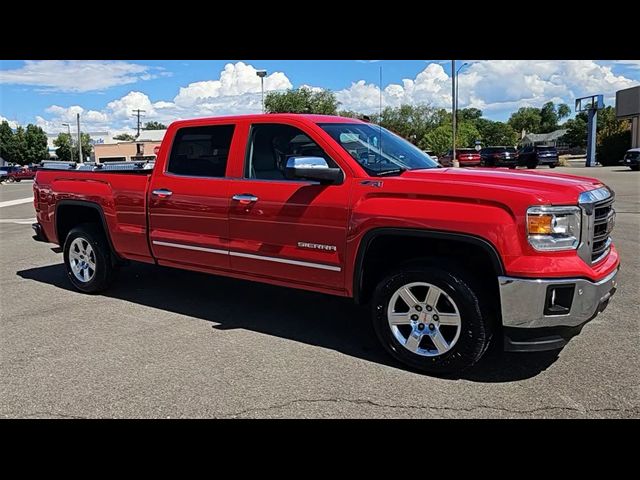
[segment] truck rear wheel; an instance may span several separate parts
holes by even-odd
[[[379,283],[373,296],[373,322],[376,333],[383,346],[396,359],[412,368],[435,375],[458,373],[475,364],[488,348],[491,337],[491,323],[483,317],[478,296],[472,285],[472,279],[463,273],[453,273],[434,266],[413,265],[392,273]]]
[[[110,247],[102,229],[91,223],[86,223],[73,228],[67,236],[64,245],[64,262],[68,278],[76,289],[85,293],[95,293],[105,290],[111,283],[115,270],[112,261]]]

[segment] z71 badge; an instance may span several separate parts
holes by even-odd
[[[302,248],[313,249],[317,250],[330,251],[334,252],[337,251],[337,247],[333,245],[328,245],[320,244],[305,242],[298,242],[297,244],[298,248]]]

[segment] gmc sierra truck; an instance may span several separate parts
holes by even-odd
[[[379,126],[348,118],[314,115],[270,114],[186,120],[171,123],[154,161],[111,164],[47,164],[38,170],[34,185],[36,218],[34,239],[62,246],[68,280],[81,292],[94,293],[107,289],[118,267],[136,261],[239,278],[352,298],[358,303],[370,303],[373,324],[379,340],[392,356],[409,367],[433,374],[453,374],[477,363],[494,338],[508,351],[536,351],[560,348],[607,305],[616,288],[619,258],[610,236],[614,223],[614,192],[596,179],[568,175],[478,168],[444,168],[410,143]]]

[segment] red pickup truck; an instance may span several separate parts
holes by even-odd
[[[379,126],[347,118],[314,115],[270,114],[177,121],[170,125],[153,163],[89,164],[48,164],[38,171],[34,186],[37,220],[34,239],[63,245],[64,263],[70,282],[81,292],[95,293],[108,287],[116,268],[133,260],[354,298],[357,303],[370,303],[374,328],[383,346],[397,359],[410,367],[435,374],[455,373],[478,362],[494,337],[509,351],[531,351],[561,348],[586,322],[602,311],[615,291],[619,259],[610,237],[614,222],[614,192],[596,179],[558,174],[484,169],[442,168],[421,150]]]

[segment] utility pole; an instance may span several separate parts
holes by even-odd
[[[137,133],[136,138],[139,137],[141,129],[141,122],[140,120],[141,116],[141,112],[146,112],[145,110],[137,109],[135,110],[133,110],[133,112],[137,117]]]
[[[256,74],[259,78],[260,76],[261,84],[262,111],[263,115],[265,113],[264,98],[264,79],[267,75],[267,71],[265,70],[258,70],[257,69]]]
[[[459,167],[459,163],[456,157],[456,107],[457,103],[456,92],[456,79],[455,60],[452,60],[451,66],[452,82],[452,167]]]
[[[80,120],[80,115],[78,112],[77,117],[77,125],[78,145],[78,154],[79,162],[83,164],[82,151],[81,139]]]

